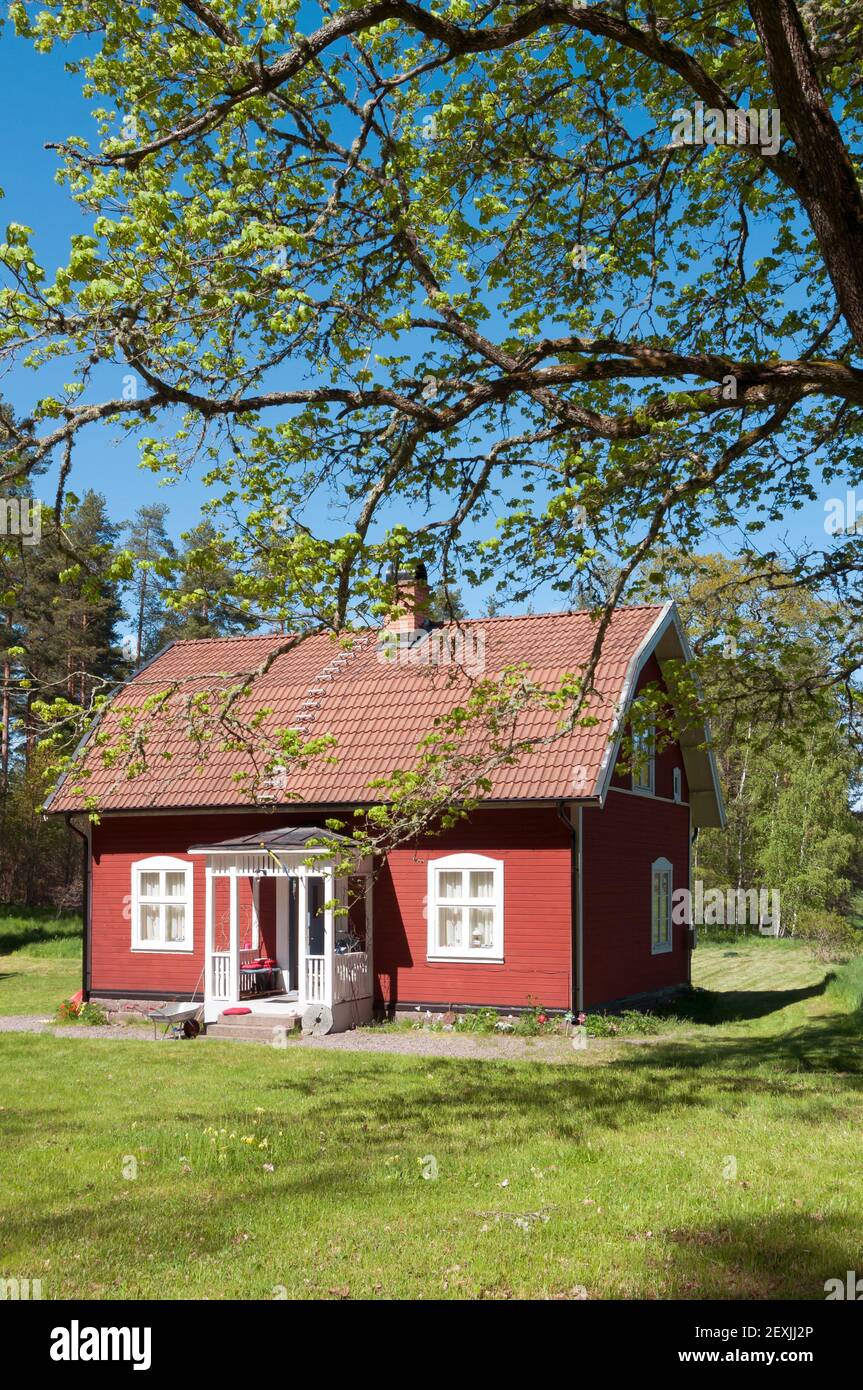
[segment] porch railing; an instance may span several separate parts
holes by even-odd
[[[325,1003],[325,956],[306,956],[306,1000],[311,1003]]]
[[[367,997],[371,992],[367,951],[335,954],[333,962],[333,1003],[340,1003]]]
[[[231,996],[231,956],[229,952],[213,952],[211,958],[211,991],[213,999],[219,1001],[228,1001]]]

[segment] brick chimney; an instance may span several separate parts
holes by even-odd
[[[429,594],[426,566],[420,562],[410,570],[405,569],[393,570],[390,576],[391,581],[398,587],[398,606],[388,618],[386,624],[387,631],[394,633],[410,633],[424,628],[428,622]]]

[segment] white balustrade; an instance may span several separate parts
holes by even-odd
[[[306,1001],[310,1003],[325,1003],[325,956],[306,956]]]
[[[367,952],[336,953],[333,962],[333,1003],[339,1003],[367,997],[371,992],[371,988]]]
[[[211,993],[214,1000],[223,1001],[231,999],[231,957],[229,952],[214,952],[211,957],[211,963],[212,973],[211,977],[212,987]]]

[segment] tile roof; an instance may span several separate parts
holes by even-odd
[[[347,805],[378,800],[369,779],[412,766],[420,740],[431,731],[435,718],[459,704],[471,689],[471,678],[456,665],[414,665],[382,656],[378,631],[356,633],[351,649],[343,650],[329,634],[309,635],[276,656],[255,681],[253,694],[237,707],[243,717],[266,706],[268,728],[300,728],[308,738],[327,733],[335,736],[334,763],[320,757],[291,768],[287,786],[255,800],[236,780],[236,774],[251,767],[250,754],[213,747],[201,762],[180,718],[156,723],[148,730],[147,769],[133,777],[104,766],[91,740],[84,751],[89,777],[68,776],[47,804],[51,812],[80,810],[93,798],[101,811],[271,805]],[[595,795],[629,665],[662,615],[662,607],[645,605],[617,609],[606,635],[589,713],[597,722],[530,749],[515,764],[496,768],[491,800],[554,800]],[[596,630],[590,614],[581,612],[472,620],[449,627],[467,643],[482,643],[483,675],[493,677],[511,664],[524,663],[533,681],[552,690],[564,674],[576,674],[589,656]],[[174,642],[125,686],[103,718],[102,731],[111,732],[121,710],[129,710],[176,681],[181,683],[170,707],[178,711],[191,694],[232,684],[237,677],[264,665],[287,640],[281,633],[259,636]],[[533,703],[518,717],[518,736],[552,736],[559,716]]]

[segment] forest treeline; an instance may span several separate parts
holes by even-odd
[[[43,514],[38,545],[32,535],[0,534],[0,873],[0,901],[74,908],[80,902],[80,841],[60,822],[38,814],[46,793],[46,753],[38,746],[46,731],[38,716],[38,701],[59,696],[86,707],[95,692],[113,689],[172,639],[230,635],[253,630],[257,621],[223,596],[233,585],[226,561],[221,574],[213,573],[213,532],[204,521],[176,547],[167,530],[165,505],[143,505],[132,518],[118,523],[109,518],[104,497],[91,489],[79,497],[67,493],[57,529],[53,516]]]

